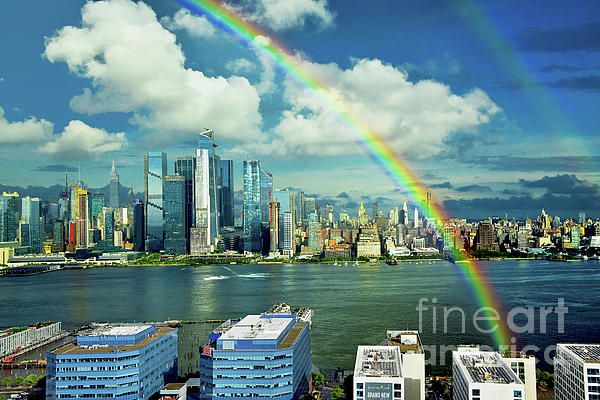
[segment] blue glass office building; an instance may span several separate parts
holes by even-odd
[[[144,176],[145,180],[145,221],[146,225],[145,230],[146,237],[145,246],[145,251],[158,251],[164,249],[164,218],[163,195],[163,179],[167,174],[167,155],[163,152],[149,152],[145,155],[144,162],[145,172]]]
[[[243,166],[244,185],[243,194],[243,217],[244,239],[244,251],[260,252],[268,248],[269,239],[268,234],[270,211],[269,213],[273,184],[272,175],[266,171],[261,166],[260,161],[256,160],[244,161]]]
[[[164,383],[175,378],[177,370],[177,329],[166,327],[157,327],[153,325],[134,325],[112,326],[102,325],[77,336],[77,340],[47,353],[46,400],[73,399],[109,398],[125,400],[148,399],[160,390]]]
[[[178,175],[164,176],[164,198],[163,202],[164,206],[165,226],[165,245],[164,243],[165,252],[169,254],[186,254],[186,248],[185,213],[185,177]]]
[[[240,321],[228,321],[210,334],[209,343],[201,348],[200,363],[200,385],[201,399],[224,400],[234,398],[275,399],[289,400],[298,398],[309,390],[312,370],[312,360],[310,342],[309,323],[298,320],[295,314],[264,314],[260,315],[249,315]]]

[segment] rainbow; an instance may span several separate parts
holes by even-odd
[[[213,0],[179,0],[182,5],[192,11],[204,15],[223,30],[231,33],[247,45],[261,52],[304,87],[311,89],[324,103],[334,111],[371,158],[401,187],[406,189],[414,200],[425,199],[427,195],[427,188],[421,184],[419,178],[387,143],[384,138],[364,123],[339,97],[334,95],[325,83],[303,66],[300,60],[271,37],[243,19],[232,10]],[[496,326],[491,325],[493,343],[498,347],[510,346],[511,338],[502,309],[494,290],[481,268],[473,260],[456,264],[465,279],[469,284],[480,308],[486,309],[481,315],[493,317],[495,309],[501,316]],[[434,218],[441,220],[448,218],[445,212],[439,205],[431,204],[430,213]],[[271,40],[256,40],[262,37]]]

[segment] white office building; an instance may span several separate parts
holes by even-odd
[[[475,348],[459,348],[458,352],[454,351],[452,355],[454,384],[453,389],[453,399],[458,400],[523,400],[525,395],[525,385],[497,352],[490,352],[480,351]]]
[[[398,347],[400,351],[403,371],[405,400],[425,400],[425,355],[420,336],[418,331],[410,330],[400,330],[398,331],[387,331],[387,339],[388,345]]]
[[[578,344],[558,344],[554,361],[555,379],[555,400],[600,400],[600,345]]]
[[[404,400],[404,381],[400,350],[398,346],[359,346],[357,352],[354,374],[354,400]]]

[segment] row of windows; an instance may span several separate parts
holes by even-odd
[[[115,362],[124,361],[136,358],[138,358],[138,355],[129,355],[127,356],[123,356],[112,358],[105,358],[107,357],[99,358],[56,358],[56,363],[82,363],[86,362],[90,363],[111,362]]]
[[[139,394],[138,391],[130,391],[130,392],[119,394],[106,393],[104,394],[80,394],[76,395],[70,394],[59,394],[56,398],[65,399],[88,398],[113,398],[117,399]]]
[[[89,366],[67,367],[57,367],[55,372],[80,372],[103,371],[116,371],[134,368],[137,368],[139,365],[136,363],[132,364],[121,366]]]

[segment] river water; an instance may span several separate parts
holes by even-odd
[[[172,319],[199,321],[231,318],[264,311],[275,302],[285,302],[295,306],[308,306],[314,310],[312,333],[313,360],[316,366],[352,369],[357,345],[380,343],[388,329],[420,329],[425,347],[474,343],[492,345],[491,336],[478,331],[471,318],[479,306],[470,285],[459,271],[460,267],[444,261],[407,262],[397,266],[378,265],[338,266],[323,264],[202,266],[198,267],[144,267],[96,268],[55,272],[32,276],[0,279],[0,326],[12,326],[47,320],[59,320],[67,330],[92,321],[160,321]],[[539,315],[535,316],[535,332],[515,334],[519,346],[531,345],[541,349],[535,354],[543,359],[543,350],[558,342],[600,342],[600,265],[597,261],[575,262],[523,261],[506,260],[483,262],[479,264],[498,294],[505,311],[515,307],[556,307],[559,298],[563,298],[568,311],[565,317],[564,333],[560,331],[556,313],[547,316],[546,333],[540,332]],[[444,334],[443,307],[461,307],[465,314],[465,332],[459,312],[451,313]],[[188,327],[186,336],[193,337],[196,344],[211,327],[203,325],[193,335]],[[514,320],[522,326],[531,319],[520,314]],[[417,313],[419,301],[428,309]],[[435,306],[436,322],[432,319]]]

